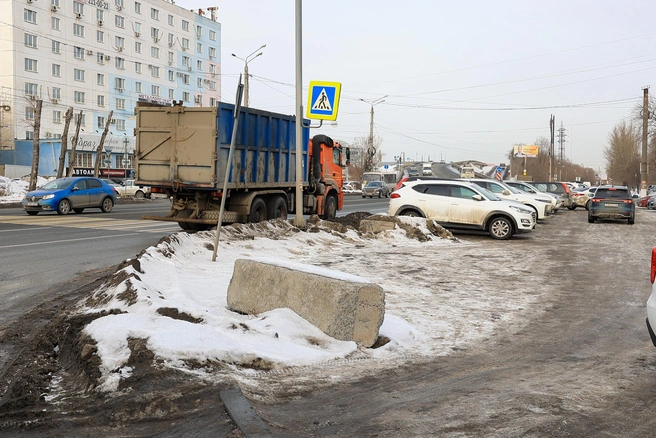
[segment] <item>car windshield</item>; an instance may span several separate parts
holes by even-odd
[[[67,188],[72,185],[75,181],[76,180],[70,179],[57,179],[52,181],[51,181],[40,188],[43,190],[50,190],[63,189]]]
[[[484,188],[479,186],[476,186],[476,190],[480,192],[483,196],[489,200],[494,201],[501,201],[502,199],[495,194]]]
[[[373,181],[368,183],[367,183],[366,187],[377,187],[382,186],[382,182],[378,181]]]
[[[519,194],[526,193],[514,187],[510,186],[503,186],[507,188],[508,188],[509,191],[514,194]]]

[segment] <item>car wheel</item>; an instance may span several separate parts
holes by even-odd
[[[499,216],[492,219],[489,224],[488,229],[489,233],[493,239],[501,240],[505,240],[510,238],[513,234],[513,226],[509,219],[503,216]]]
[[[628,219],[628,223],[629,225],[633,225],[634,223],[634,219]]]
[[[567,207],[569,210],[575,210],[577,206],[575,205],[571,205]]]
[[[143,191],[140,190],[135,193],[135,198],[138,199],[144,199],[145,195]]]
[[[382,196],[382,191],[379,191],[378,194],[378,198],[381,198]]]
[[[364,195],[361,197],[364,199],[367,197]]]
[[[588,216],[588,223],[593,223],[595,222],[595,218],[591,216]]]
[[[33,216],[37,215],[40,212],[36,211],[26,211],[27,214]]]
[[[69,213],[71,209],[71,206],[70,201],[66,200],[68,199],[64,199],[59,202],[57,209],[57,213],[61,215],[65,215]]]
[[[109,197],[105,197],[107,198],[104,198],[100,208],[102,212],[107,213],[111,212],[111,211],[113,207],[113,200]]]
[[[249,216],[248,217],[248,221],[252,223],[257,223],[262,222],[267,220],[268,216],[266,205],[263,199],[257,196],[252,202]]]
[[[326,202],[324,207],[324,211],[323,220],[331,220],[336,217],[337,209],[337,201],[335,197],[331,195],[326,198]]]
[[[74,208],[73,210],[74,212],[79,214],[80,212],[81,214],[84,210],[84,208]]]
[[[590,201],[587,201],[586,206],[585,204],[585,209],[588,210],[589,210],[590,205]]]
[[[398,215],[402,216],[417,217],[422,217],[417,211],[413,210],[405,210]]]

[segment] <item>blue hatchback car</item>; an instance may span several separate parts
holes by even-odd
[[[28,192],[22,202],[23,209],[30,215],[35,215],[43,211],[55,211],[61,215],[68,214],[71,210],[77,213],[82,213],[85,208],[99,208],[105,213],[110,212],[116,202],[117,196],[115,189],[98,178],[86,177],[57,178],[37,190]]]

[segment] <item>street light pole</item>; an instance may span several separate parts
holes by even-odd
[[[363,99],[359,99],[366,103],[370,103],[371,107],[370,114],[370,132],[368,144],[368,148],[365,155],[365,167],[364,171],[367,172],[372,171],[372,159],[375,153],[373,138],[374,114],[374,106],[385,101],[385,98],[389,96],[387,95],[369,102]]]
[[[266,47],[266,43],[260,47],[254,51],[245,58],[242,58],[233,53],[231,55],[236,58],[244,61],[244,92],[243,103],[245,107],[249,107],[249,81],[248,64],[249,62],[263,54],[263,52],[255,53]]]

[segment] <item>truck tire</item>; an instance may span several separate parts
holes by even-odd
[[[267,207],[268,209],[268,215],[269,219],[278,219],[287,220],[288,211],[287,204],[286,200],[281,196],[276,196],[269,200]]]
[[[334,195],[331,195],[326,198],[326,203],[325,201],[323,220],[331,220],[336,217],[337,209],[337,201]]]
[[[255,223],[266,221],[268,218],[267,208],[266,204],[262,198],[257,197],[253,199],[251,204],[250,213],[248,217],[248,222]]]

